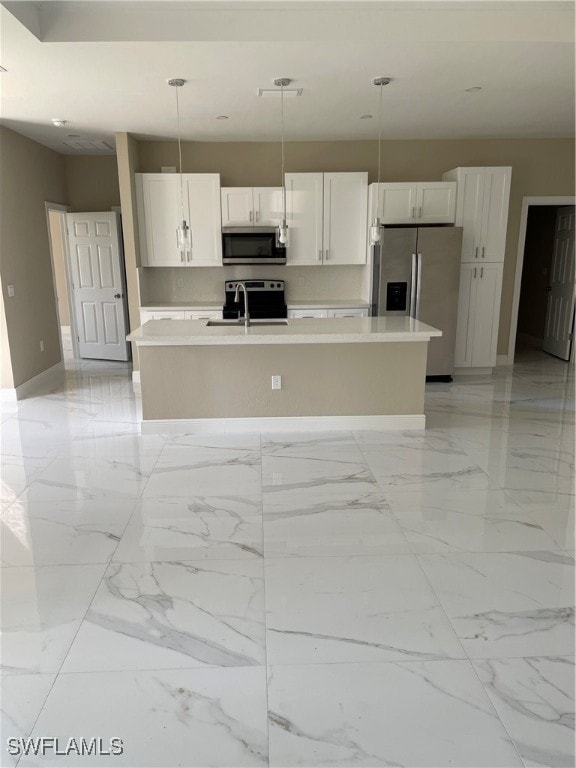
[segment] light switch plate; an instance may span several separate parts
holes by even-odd
[[[275,390],[280,390],[282,385],[281,379],[281,375],[274,375],[271,377],[272,383],[272,389]]]
[[[15,296],[15,289],[14,285],[8,285],[7,288],[8,297],[11,298]]]

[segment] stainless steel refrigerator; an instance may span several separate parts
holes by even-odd
[[[409,315],[443,331],[442,337],[431,339],[428,346],[427,379],[450,381],[453,373],[459,288],[462,228],[450,226],[422,227],[384,227],[379,245],[373,249],[372,315]]]

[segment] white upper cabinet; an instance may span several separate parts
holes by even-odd
[[[366,259],[368,174],[364,172],[350,172],[346,173],[324,173],[324,221],[323,225],[324,255],[324,263],[333,265],[364,264]]]
[[[371,195],[371,220],[375,217],[378,208],[381,221],[386,225],[403,224],[454,223],[456,203],[456,182],[443,182],[380,183],[379,193],[377,184],[370,185]]]
[[[468,167],[455,169],[444,174],[444,179],[456,180],[458,185],[455,225],[463,227],[462,261],[466,263],[475,262],[503,262],[504,258],[510,190],[511,174],[511,167]]]
[[[345,172],[340,173],[290,173],[286,175],[288,226],[290,236],[287,254],[287,265],[345,265],[366,263],[367,211],[367,172]]]
[[[289,242],[287,250],[287,265],[317,265],[322,264],[323,256],[323,173],[287,173],[285,179],[287,194],[287,221],[289,229]]]
[[[221,189],[222,215],[222,226],[228,227],[235,226],[241,227],[252,226],[277,226],[282,216],[283,211],[281,187],[227,187]]]
[[[219,174],[183,174],[183,194],[184,214],[191,227],[192,241],[192,251],[187,254],[178,249],[176,230],[182,220],[182,208],[180,178],[179,174],[136,174],[136,185],[141,255],[142,265],[151,267],[174,266],[217,266],[222,264],[221,239],[220,182]]]
[[[222,226],[254,226],[253,192],[251,187],[234,187],[230,188],[221,188]]]

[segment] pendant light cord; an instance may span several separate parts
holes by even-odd
[[[380,185],[381,169],[381,147],[382,125],[382,116],[383,94],[383,83],[380,83],[380,93],[379,116],[379,126],[378,149],[378,208],[376,214],[377,218],[379,218],[380,207],[381,203],[381,189]]]
[[[284,139],[284,86],[282,83],[281,88],[281,182],[283,194],[283,220],[286,221],[286,193],[285,178]]]
[[[176,97],[177,121],[178,145],[179,165],[180,183],[181,203],[181,207],[182,221],[185,221],[184,213],[183,192],[182,160],[181,147],[180,124],[179,99],[178,90],[179,92],[179,87],[175,87]]]

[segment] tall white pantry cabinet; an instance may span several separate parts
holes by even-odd
[[[457,181],[456,226],[463,226],[463,236],[455,360],[455,368],[493,368],[496,364],[500,307],[511,177],[511,167],[460,167],[443,174],[444,181]]]

